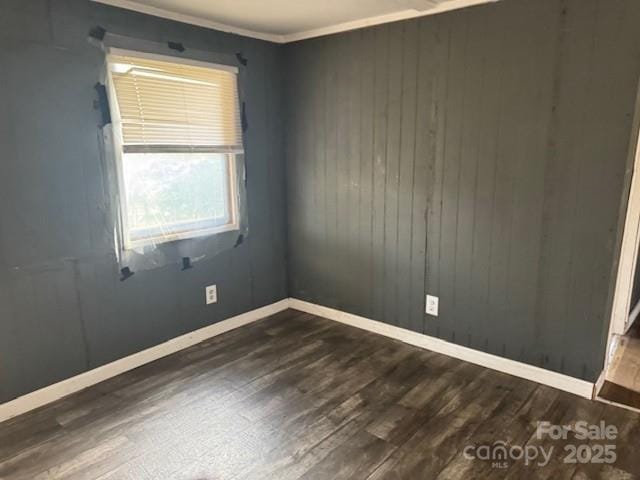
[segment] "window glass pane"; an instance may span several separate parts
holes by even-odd
[[[216,153],[123,153],[123,173],[126,195],[129,239],[133,241],[146,238],[191,231],[203,230],[230,223],[229,187],[227,155]]]

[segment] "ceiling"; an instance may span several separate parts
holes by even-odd
[[[489,2],[494,0],[93,0],[103,3],[130,9],[153,15],[281,43],[319,36],[366,26],[441,12]]]

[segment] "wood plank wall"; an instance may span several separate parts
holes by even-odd
[[[277,45],[153,17],[84,0],[3,0],[0,4],[0,39],[5,48],[0,50],[0,312],[0,398],[2,402],[213,323],[287,297],[283,134],[282,49]],[[249,128],[245,139],[249,233],[242,245],[195,264],[193,269],[182,271],[179,257],[171,265],[148,271],[141,271],[122,283],[113,249],[113,218],[100,153],[100,112],[94,105],[96,94],[94,88],[104,63],[104,52],[87,42],[88,31],[98,24],[113,33],[159,42],[181,41],[186,48],[231,55],[241,52],[248,61],[243,87]],[[211,307],[204,304],[204,286],[218,284],[219,302]]]
[[[633,0],[504,0],[499,3],[288,44],[286,156],[287,160],[289,289],[292,296],[431,335],[466,346],[593,381],[602,369],[609,293],[632,118],[640,68],[640,2]],[[423,315],[425,292],[440,297],[440,317]]]

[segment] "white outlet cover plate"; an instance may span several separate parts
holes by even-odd
[[[438,316],[439,300],[439,298],[431,295],[427,295],[426,298],[426,313],[433,316]]]
[[[212,286],[207,286],[205,290],[206,296],[206,304],[210,304],[217,303],[217,286],[215,285],[210,285]]]

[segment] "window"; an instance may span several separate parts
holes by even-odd
[[[109,89],[116,147],[122,216],[122,231],[125,248],[190,238],[238,229],[238,218],[236,194],[236,157],[243,154],[237,83],[237,70],[232,67],[118,50],[112,50],[108,56]]]

